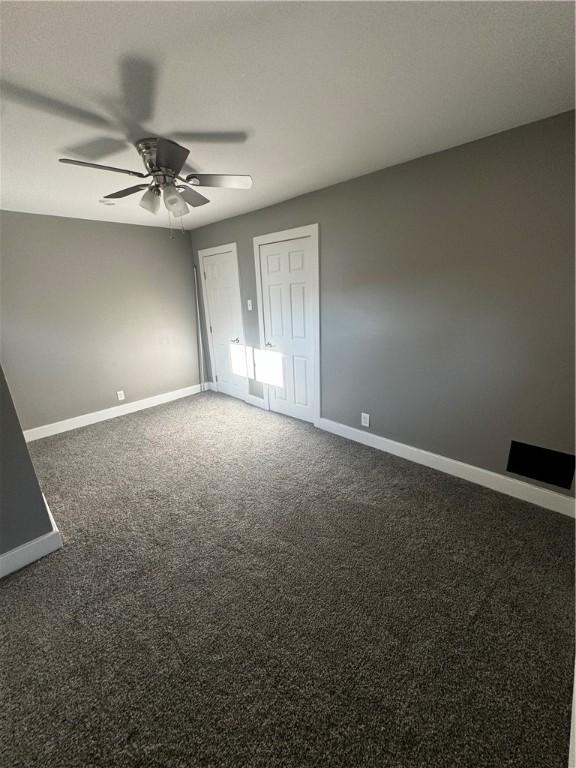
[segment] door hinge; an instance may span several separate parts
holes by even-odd
[[[206,273],[204,270],[203,274],[205,281],[206,279]]]
[[[215,375],[215,381],[218,382],[218,375]]]
[[[211,324],[209,327],[210,329],[210,331],[211,335],[213,332]]]

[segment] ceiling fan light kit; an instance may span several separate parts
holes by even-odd
[[[144,194],[140,201],[139,205],[150,213],[155,214],[157,213],[160,207],[160,190],[156,186],[151,186]]]
[[[211,201],[192,187],[212,187],[232,189],[251,189],[253,179],[247,175],[201,174],[190,174],[184,178],[179,175],[189,154],[189,150],[173,141],[162,137],[153,137],[139,140],[134,144],[146,168],[146,173],[88,162],[63,158],[59,162],[135,176],[144,179],[152,177],[152,182],[137,185],[106,195],[103,200],[122,198],[145,190],[139,204],[145,210],[152,214],[158,214],[161,195],[165,207],[174,217],[181,218],[190,212],[189,206],[196,208]]]
[[[189,214],[189,208],[174,185],[166,184],[163,189],[163,199],[166,209],[176,217],[180,217]]]

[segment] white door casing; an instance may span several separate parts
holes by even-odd
[[[318,424],[320,416],[320,377],[318,224],[253,238],[254,246],[261,348],[281,353],[284,378],[284,387],[264,385],[266,405],[272,410]]]
[[[212,374],[215,390],[245,400],[248,393],[248,379],[232,371],[231,350],[234,343],[243,349],[245,343],[240,292],[236,242],[198,251],[202,281],[203,296]]]

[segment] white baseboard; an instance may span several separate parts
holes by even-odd
[[[201,392],[210,391],[218,392],[217,386],[215,382],[209,381],[207,381],[200,385],[200,390]]]
[[[573,689],[571,721],[570,735],[568,768],[576,768],[576,664],[575,662],[573,684]]]
[[[75,429],[92,424],[152,407],[196,394],[201,391],[201,386],[198,384],[136,401],[125,403],[102,410],[85,414],[57,422],[30,429],[24,431],[25,442],[30,442],[39,439]]]
[[[318,424],[319,428],[332,433],[443,472],[568,516],[575,517],[575,500],[571,497],[506,476],[404,444],[321,417]]]
[[[220,394],[226,394],[226,396],[231,397],[242,400],[248,404],[267,410],[264,398],[258,397],[247,393],[237,397],[235,395],[231,395],[224,393]],[[216,382],[207,382],[204,386],[205,389],[208,389],[214,392],[219,392],[218,386]]]
[[[250,394],[247,394],[244,399],[246,403],[263,409],[267,411],[264,399]]]
[[[62,537],[55,522],[45,497],[43,497],[46,508],[52,527],[51,531],[43,535],[5,553],[0,556],[0,578],[4,577],[57,550],[63,546]]]

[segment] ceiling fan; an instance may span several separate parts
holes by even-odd
[[[129,187],[107,195],[102,199],[107,200],[122,198],[146,190],[140,201],[140,206],[154,215],[159,211],[161,196],[167,210],[175,217],[182,217],[190,212],[188,206],[199,207],[211,201],[194,189],[193,186],[238,189],[251,189],[253,179],[248,175],[235,175],[191,173],[184,177],[179,175],[189,154],[189,150],[170,139],[159,137],[139,139],[135,144],[146,169],[146,173],[83,161],[61,158],[58,162],[125,174],[144,179],[152,177],[152,181]]]
[[[107,100],[102,105],[111,117],[86,109],[3,79],[0,84],[2,97],[42,111],[100,129],[120,131],[121,136],[102,136],[88,140],[66,150],[86,161],[61,158],[60,162],[123,173],[145,179],[152,177],[152,181],[137,185],[105,196],[104,201],[127,196],[145,190],[140,205],[152,213],[158,212],[161,196],[167,209],[177,217],[189,213],[188,205],[195,207],[209,203],[208,199],[191,187],[193,186],[249,189],[252,185],[252,177],[194,173],[192,168],[185,166],[189,151],[177,143],[175,139],[193,143],[200,142],[244,142],[247,134],[242,131],[169,132],[168,137],[162,137],[141,125],[153,119],[158,77],[158,70],[155,63],[141,57],[125,57],[119,62],[122,98],[115,102]],[[134,145],[143,160],[145,173],[90,162],[124,149],[129,145]]]

